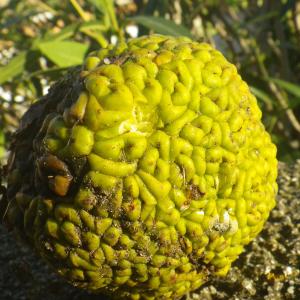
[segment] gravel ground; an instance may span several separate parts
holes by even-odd
[[[277,205],[272,212],[268,222],[259,237],[248,246],[246,250],[234,264],[227,277],[222,279],[217,278],[207,283],[198,291],[188,295],[186,299],[209,300],[229,299],[234,300],[258,300],[263,299],[270,300],[293,299],[300,299],[300,159],[292,167],[280,163],[279,190]],[[15,300],[33,300],[37,299],[50,300],[107,300],[106,296],[93,295],[70,286],[57,276],[38,258],[32,252],[15,241],[11,234],[7,234],[6,230],[0,224],[0,299]]]

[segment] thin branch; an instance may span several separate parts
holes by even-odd
[[[89,21],[90,19],[88,15],[82,8],[78,2],[76,1],[78,0],[70,0],[70,2],[74,8],[81,18],[81,19],[85,21]]]
[[[282,26],[281,22],[279,18],[274,18],[274,25],[275,33],[279,42],[281,53],[280,57],[279,57],[281,64],[281,68],[283,76],[289,80],[291,79],[291,69],[289,57],[288,52],[286,46],[287,43],[285,33]],[[275,1],[271,3],[273,3],[275,11],[280,9],[281,4],[276,1]]]
[[[286,114],[294,129],[299,133],[300,133],[300,124],[295,115],[292,109],[289,108],[286,98],[282,95],[281,91],[278,88],[272,81],[268,80],[269,76],[269,74],[262,60],[261,60],[259,48],[255,40],[251,41],[253,42],[254,53],[261,73],[264,78],[267,79],[268,85],[270,89],[273,94],[277,99],[283,109],[285,109]]]

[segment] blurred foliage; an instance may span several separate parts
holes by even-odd
[[[4,155],[3,147],[4,141],[9,141],[10,134],[17,126],[22,114],[31,103],[46,93],[48,86],[70,67],[81,63],[88,52],[112,42],[130,37],[130,29],[133,25],[137,26],[139,35],[155,32],[172,35],[185,35],[201,41],[206,41],[215,45],[232,62],[237,66],[241,75],[249,84],[263,111],[263,122],[278,146],[280,160],[291,161],[300,156],[300,2],[295,0],[157,0],[121,0],[117,1],[107,0],[71,0],[67,1],[51,0],[46,1],[32,0],[0,0],[0,157]]]

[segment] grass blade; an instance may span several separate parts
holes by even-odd
[[[259,99],[265,103],[271,105],[275,103],[275,102],[268,94],[261,90],[255,87],[251,86],[250,85],[250,89],[253,94]]]
[[[167,20],[161,17],[147,16],[140,15],[135,17],[129,18],[126,20],[132,21],[139,24],[144,26],[150,29],[153,29],[156,33],[169,35],[174,36],[183,36],[192,37],[192,36],[189,30],[185,27],[177,24],[170,20]]]
[[[269,80],[273,81],[275,83],[280,87],[291,94],[295,96],[300,98],[300,86],[297,85],[293,83],[283,80],[275,78],[269,78]]]

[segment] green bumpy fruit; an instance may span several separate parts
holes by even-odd
[[[261,121],[261,112],[247,85],[238,74],[236,68],[225,59],[221,53],[205,43],[198,43],[185,38],[150,35],[91,53],[82,69],[75,69],[54,85],[46,96],[31,107],[24,117],[12,143],[8,169],[7,201],[3,212],[4,220],[61,274],[70,282],[79,287],[107,294],[118,299],[180,299],[185,293],[197,289],[211,276],[224,276],[243,249],[261,230],[275,204],[277,167],[276,149]]]

